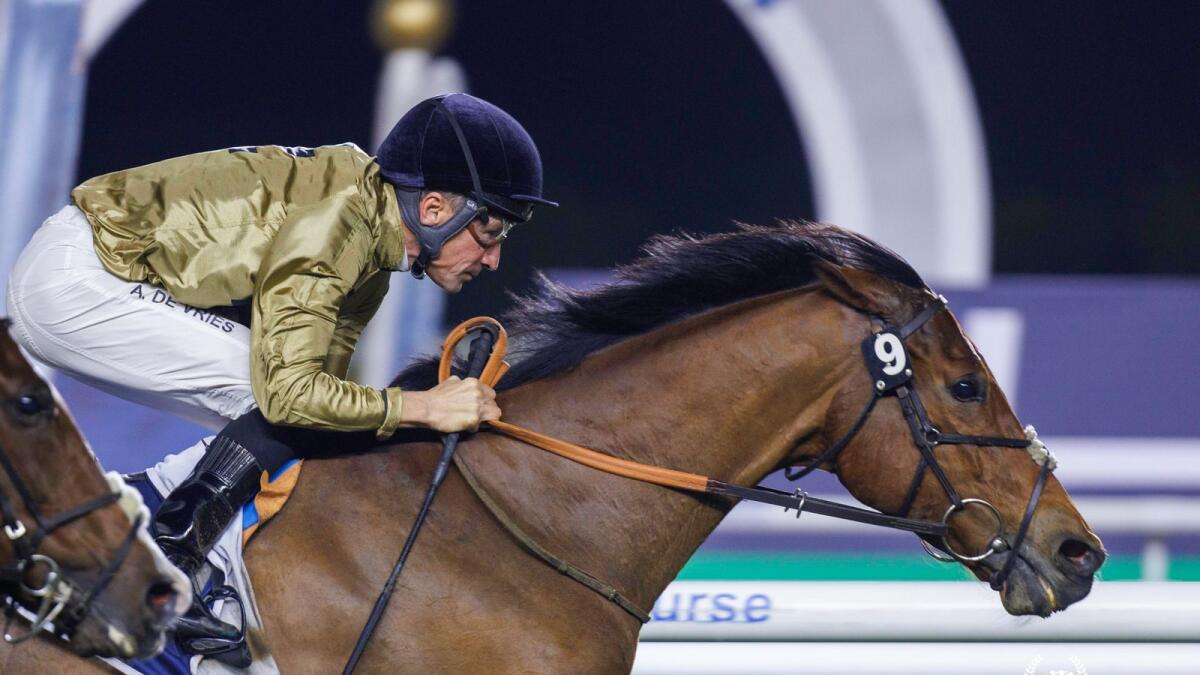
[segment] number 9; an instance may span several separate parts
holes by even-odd
[[[876,339],[874,349],[876,357],[885,364],[883,372],[890,376],[894,376],[902,372],[907,366],[906,354],[901,341],[894,333],[880,333]]]

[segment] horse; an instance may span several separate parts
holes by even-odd
[[[187,580],[165,560],[145,531],[147,515],[136,493],[114,473],[105,475],[57,393],[35,373],[8,333],[9,320],[0,318],[0,510],[4,523],[4,536],[0,538],[0,593],[6,604],[5,642],[33,645],[49,637],[42,630],[52,624],[56,634],[70,641],[46,649],[69,655],[95,655],[140,658],[158,653],[164,642],[164,630],[190,603]],[[23,650],[7,643],[0,653],[0,671],[11,672],[33,663],[33,671],[47,672],[45,667],[28,660]],[[24,620],[15,616],[19,606],[32,616],[33,625],[19,629]]]
[[[651,240],[638,260],[617,270],[617,281],[589,290],[573,290],[545,281],[504,317],[512,333],[513,365],[497,388],[503,419],[622,459],[719,478],[731,490],[754,485],[773,471],[812,463],[834,473],[857,500],[883,513],[941,524],[943,536],[921,535],[929,546],[956,559],[980,580],[996,582],[1002,606],[1011,614],[1047,616],[1085,598],[1106,553],[1042,457],[1040,462],[988,367],[949,310],[902,258],[861,236],[828,224],[784,222],[703,237],[661,236]],[[465,439],[357,672],[422,672],[629,673],[645,613],[738,499],[665,487],[597,471],[484,428]],[[436,435],[410,430],[375,448],[346,454],[354,443],[330,436],[330,453],[307,459],[287,506],[250,542],[245,555],[263,622],[265,644],[284,673],[340,672],[409,531],[440,452]],[[865,343],[891,325],[910,330],[879,357],[888,369],[903,355],[907,397],[877,394],[876,376],[863,364]],[[436,363],[426,359],[407,368],[395,382],[409,389],[429,388],[436,380]]]

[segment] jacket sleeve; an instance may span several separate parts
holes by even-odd
[[[291,211],[278,230],[263,260],[255,283],[251,349],[251,382],[256,399],[266,419],[272,423],[335,431],[376,430],[380,436],[390,435],[399,421],[399,390],[383,392],[348,381],[325,371],[341,306],[371,260],[374,244],[365,211],[353,196],[338,196]]]
[[[389,288],[391,275],[385,271],[378,271],[347,298],[339,314],[328,354],[325,361],[324,372],[339,378],[345,379],[358,341],[363,331],[380,306]]]

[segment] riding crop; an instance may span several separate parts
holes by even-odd
[[[460,433],[446,434],[443,438],[443,449],[420,510],[407,538],[401,553],[375,605],[359,639],[343,671],[343,675],[350,675],[355,668],[387,606],[409,554],[426,519],[433,500],[447,473],[459,440]],[[462,326],[447,338],[446,349],[451,349],[468,332],[479,331],[470,343],[466,377],[479,377],[483,374],[495,345],[503,340],[502,328],[493,319],[491,323],[480,321]]]

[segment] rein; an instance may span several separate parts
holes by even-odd
[[[355,669],[385,611],[409,555],[424,524],[437,492],[449,470],[460,435],[459,431],[443,435],[443,449],[425,497],[398,559],[381,592],[343,670],[343,675],[350,675]],[[451,349],[461,340],[468,330],[478,330],[480,334],[471,342],[467,377],[479,377],[484,370],[485,362],[495,349],[502,353],[506,347],[506,335],[498,322],[477,321],[462,325],[462,334],[446,341]]]

